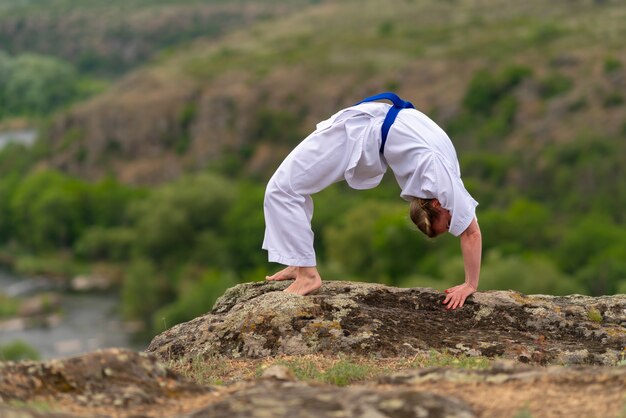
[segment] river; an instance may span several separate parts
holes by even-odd
[[[131,343],[131,339],[118,312],[119,301],[115,294],[93,294],[66,293],[60,292],[61,314],[54,316],[47,326],[41,326],[32,328],[20,326],[20,321],[0,321],[0,346],[18,340],[25,342],[37,350],[42,359],[49,359],[69,356],[103,348],[120,347],[139,349]],[[0,270],[0,292],[11,296],[32,295],[46,290],[46,281],[41,279],[19,278]]]
[[[34,129],[23,129],[19,130],[0,131],[0,150],[9,143],[13,142],[23,144],[29,146],[33,144],[37,137],[37,131]]]

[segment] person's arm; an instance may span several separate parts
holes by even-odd
[[[465,280],[464,284],[453,287],[446,290],[446,297],[442,304],[447,304],[447,309],[455,309],[463,306],[467,297],[476,291],[478,287],[481,263],[482,245],[482,238],[479,226],[475,217],[466,230],[460,236],[461,250],[464,261],[465,275]]]

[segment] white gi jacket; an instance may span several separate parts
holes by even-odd
[[[414,197],[428,199],[437,198],[443,207],[451,212],[450,233],[458,237],[469,225],[475,216],[475,209],[478,204],[466,190],[460,176],[460,169],[455,149],[446,133],[435,123],[424,114],[414,109],[404,109],[400,111],[389,132],[383,154],[379,151],[381,143],[381,127],[390,105],[378,102],[368,102],[341,110],[327,120],[319,123],[316,130],[294,149],[286,158],[269,181],[266,191],[264,205],[266,228],[263,248],[268,251],[269,261],[292,266],[316,266],[311,225],[313,206],[311,195],[342,179],[355,189],[367,189],[377,187],[389,165],[401,189],[401,197],[409,202]]]

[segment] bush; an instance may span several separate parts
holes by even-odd
[[[465,153],[461,161],[462,165],[462,171],[465,177],[473,177],[481,179],[484,182],[496,185],[504,185],[508,171],[515,161],[515,157],[511,156],[504,156],[500,154],[487,152],[481,150],[481,152],[469,153]]]
[[[615,243],[610,247],[592,257],[581,269],[576,272],[575,276],[578,282],[587,289],[593,295],[604,295],[624,292],[620,290],[620,285],[626,278],[626,238]]]
[[[529,189],[530,193],[550,204],[564,214],[568,213],[576,215],[597,212],[603,216],[624,222],[623,208],[626,203],[626,177],[621,175],[623,164],[621,156],[625,155],[626,148],[620,138],[592,137],[582,137],[566,143],[549,147],[542,153],[546,160],[543,164],[544,169],[537,179],[532,180],[533,187]],[[534,175],[529,170],[528,175]]]
[[[19,301],[4,294],[0,292],[0,319],[2,318],[15,316],[17,314],[19,307]]]
[[[572,89],[573,83],[571,79],[564,75],[559,73],[554,73],[545,78],[539,82],[539,93],[542,98],[545,99],[551,98],[560,95]]]
[[[247,183],[241,183],[237,190],[237,197],[224,219],[225,234],[220,238],[220,242],[228,244],[227,252],[230,256],[223,257],[229,260],[231,268],[239,272],[253,269],[265,265],[267,260],[265,252],[260,250],[264,235],[265,223],[263,210],[264,190],[263,186]]]
[[[203,231],[210,230],[219,237],[225,217],[228,213],[236,196],[236,190],[230,182],[217,176],[206,174],[187,177],[157,189],[145,199],[133,203],[130,209],[130,216],[135,226],[137,235],[141,237],[139,244],[141,253],[147,257],[158,262],[183,261],[189,258]],[[222,243],[221,239],[216,245]]]
[[[484,249],[498,248],[503,254],[521,253],[533,250],[541,250],[548,246],[552,241],[553,232],[551,215],[548,209],[540,203],[520,198],[511,203],[505,210],[497,209],[487,210],[480,215],[480,227],[485,237],[490,237],[484,243]]]
[[[615,224],[603,214],[591,214],[585,217],[573,220],[571,225],[560,238],[556,251],[556,260],[561,268],[567,273],[572,274],[576,274],[593,260],[605,253],[613,248],[626,245],[625,239],[626,231]]]
[[[435,289],[441,291],[451,287],[462,283],[462,275],[460,276],[455,275],[454,277],[451,276],[439,279],[421,275],[412,275],[403,278],[397,286],[405,288],[422,287]]]
[[[108,227],[115,227],[128,221],[126,214],[130,202],[137,200],[146,194],[143,190],[122,185],[111,179],[107,179],[91,184],[53,170],[34,171],[24,177],[20,176],[21,169],[17,169],[0,178],[0,241],[6,242],[14,240],[30,251],[45,251],[62,248],[71,248],[80,240],[87,229],[97,226],[101,228]],[[93,235],[85,239],[93,243]],[[0,154],[1,163],[4,155]]]
[[[605,97],[603,102],[603,106],[606,108],[616,107],[621,106],[624,104],[624,98],[621,94],[616,92],[612,92]]]
[[[486,116],[491,115],[497,104],[504,98],[525,78],[531,75],[531,71],[528,67],[518,66],[512,66],[507,68],[495,75],[484,70],[478,71],[474,76],[470,83],[463,99],[463,105],[465,109],[471,113]]]
[[[506,96],[499,101],[495,106],[492,112],[492,116],[484,121],[479,126],[477,134],[479,138],[483,143],[499,139],[511,132],[514,126],[514,121],[518,106],[517,100],[511,96]]]
[[[30,175],[21,182],[14,194],[10,203],[11,218],[14,223],[14,230],[21,243],[32,249],[41,250],[63,247],[69,248],[82,232],[87,221],[88,207],[86,203],[86,190],[82,182],[54,171],[42,171]]]
[[[482,290],[499,289],[504,290],[511,289],[527,294],[549,294],[553,295],[584,294],[588,292],[571,278],[561,273],[555,265],[548,258],[533,254],[525,256],[514,255],[503,257],[496,250],[487,254],[484,261],[479,285]]]
[[[265,141],[272,143],[292,145],[297,143],[302,140],[303,136],[300,127],[301,116],[289,111],[266,108],[260,108],[256,114],[256,119],[251,134],[252,140],[256,143]]]
[[[540,45],[544,45],[559,38],[563,34],[564,30],[561,26],[548,22],[550,23],[543,23],[532,29],[529,36],[529,40],[534,44]]]
[[[420,258],[427,248],[427,239],[416,228],[412,227],[408,219],[408,205],[394,204],[376,201],[365,201],[348,211],[340,220],[337,225],[329,226],[325,231],[325,245],[329,261],[343,267],[345,273],[363,278],[373,279],[382,282],[395,281],[401,277],[415,271],[418,267]]]
[[[43,115],[69,102],[79,95],[76,82],[77,75],[75,70],[70,64],[56,58],[33,54],[25,54],[12,58],[4,54],[0,54],[0,98],[4,106],[0,109],[5,114],[0,116],[13,115]]]
[[[12,263],[12,269],[17,274],[21,276],[44,276],[50,278],[61,278],[65,279],[73,276],[85,270],[81,266],[73,261],[67,252],[51,252],[45,253],[41,252],[37,252],[35,256],[30,253],[16,256]]]
[[[40,355],[36,349],[21,340],[17,340],[8,344],[0,345],[0,361],[11,361],[34,360],[40,360]]]
[[[0,178],[3,179],[8,176],[25,176],[31,167],[35,164],[45,151],[45,145],[42,140],[31,146],[19,143],[11,142],[5,145],[0,151]]]
[[[19,176],[17,175],[0,177],[0,243],[4,243],[10,241],[14,233],[15,224],[11,220],[11,211],[10,202],[19,182]]]
[[[610,74],[621,69],[623,66],[622,62],[618,59],[614,57],[607,57],[604,61],[604,70],[605,74]]]
[[[148,193],[145,189],[132,187],[120,183],[114,178],[107,177],[95,183],[85,185],[85,196],[87,207],[87,224],[91,226],[113,227],[128,224],[130,220],[127,211],[128,207],[134,202],[144,199]]]
[[[377,29],[378,35],[382,38],[386,38],[393,34],[394,30],[395,30],[395,26],[393,21],[384,21],[379,24]]]
[[[219,297],[229,288],[237,284],[237,282],[231,274],[215,271],[209,271],[202,276],[199,280],[187,280],[180,284],[176,301],[158,310],[152,317],[152,324],[154,332],[161,332],[175,325],[192,319],[202,315],[210,311],[218,297]]]
[[[122,227],[105,228],[96,226],[86,230],[74,246],[75,254],[79,257],[90,260],[126,261],[132,257],[134,248],[137,244],[137,235],[133,229]]]
[[[123,281],[122,294],[122,309],[124,317],[130,319],[137,319],[149,323],[152,314],[157,310],[160,303],[160,292],[162,280],[158,274],[155,267],[150,261],[143,259],[136,259],[129,267]]]

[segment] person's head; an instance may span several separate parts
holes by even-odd
[[[437,199],[428,199],[414,198],[410,204],[410,217],[414,224],[428,237],[433,238],[449,230],[451,219],[451,215],[449,211],[443,208]]]

